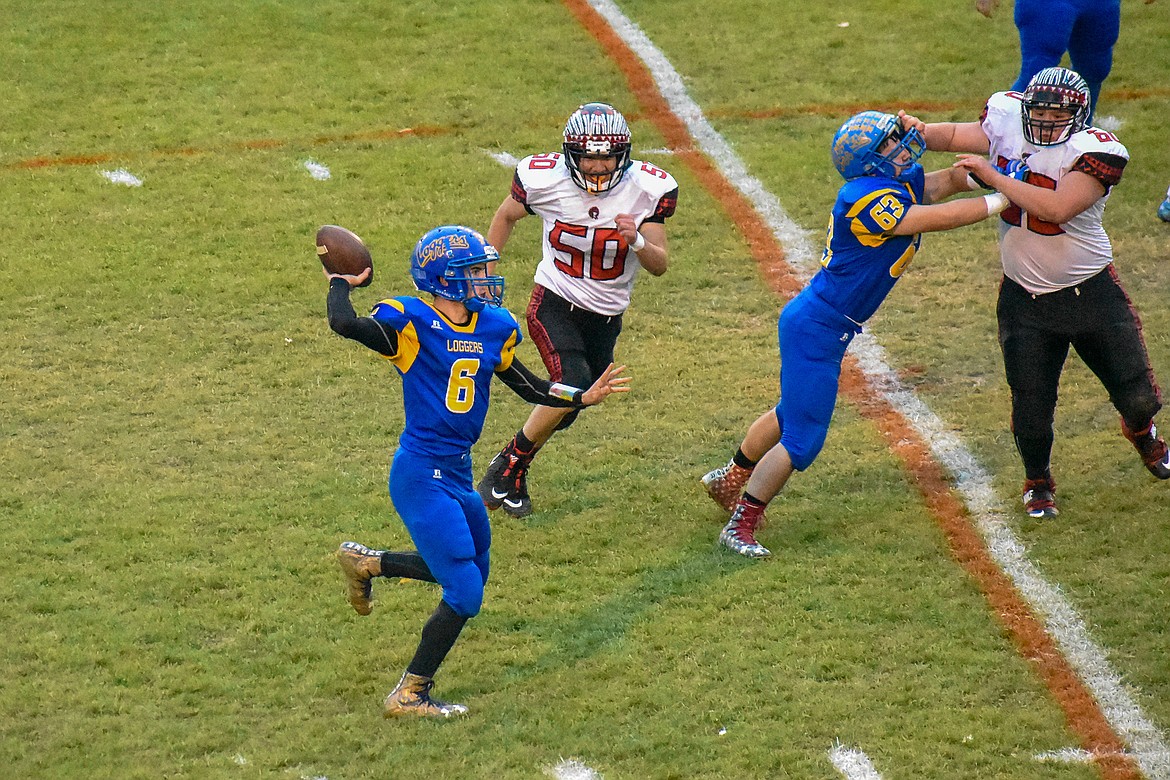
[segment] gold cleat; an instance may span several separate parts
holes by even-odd
[[[434,684],[433,678],[425,677],[407,672],[403,676],[398,685],[385,699],[383,717],[390,718],[415,716],[419,717],[448,718],[467,714],[468,708],[463,705],[438,701],[430,697],[430,691]]]
[[[348,601],[359,615],[369,615],[372,610],[372,579],[381,574],[381,558],[383,551],[370,549],[356,542],[348,541],[341,544],[337,552],[337,559],[345,577]]]

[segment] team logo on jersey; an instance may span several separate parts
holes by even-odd
[[[599,209],[595,206],[590,208],[588,212],[591,219],[596,219],[599,215]]]
[[[432,320],[431,329],[441,330],[442,328],[440,321],[436,320]]]
[[[441,470],[436,468],[434,471],[433,475],[433,479],[442,479],[442,477]]]

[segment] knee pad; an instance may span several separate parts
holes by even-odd
[[[481,611],[483,600],[484,588],[480,570],[472,565],[469,569],[470,576],[457,578],[457,581],[446,584],[443,589],[443,599],[455,613],[462,617],[469,618],[475,617]]]

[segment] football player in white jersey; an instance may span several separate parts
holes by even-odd
[[[678,187],[672,175],[654,165],[631,158],[631,134],[625,118],[609,104],[589,103],[579,107],[565,123],[562,151],[532,155],[518,162],[510,191],[495,213],[486,235],[502,255],[517,221],[531,214],[542,220],[541,258],[535,273],[535,284],[526,314],[529,336],[537,347],[553,382],[586,387],[609,366],[638,271],[644,269],[656,277],[666,272],[669,259],[664,221],[675,212]],[[578,411],[538,405],[515,436],[493,460],[476,488],[488,509],[501,508],[512,517],[524,517],[533,511],[527,488],[527,469],[537,451],[557,431],[570,426]]]
[[[926,124],[903,113],[903,119],[924,134],[928,150],[965,152],[954,165],[967,169],[974,179],[1005,194],[1013,204],[1000,215],[999,238],[1003,274],[997,307],[999,338],[1012,399],[1012,431],[1026,473],[1022,499],[1030,517],[1049,517],[1057,514],[1050,462],[1058,384],[1070,345],[1104,385],[1121,418],[1122,433],[1134,444],[1148,470],[1160,479],[1170,479],[1170,454],[1153,421],[1163,402],[1143,341],[1140,321],[1113,265],[1111,244],[1102,224],[1103,209],[1128,160],[1128,152],[1113,134],[1088,125],[1091,98],[1085,81],[1073,70],[1054,66],[1037,72],[1024,92],[1001,92],[990,96],[980,122]]]

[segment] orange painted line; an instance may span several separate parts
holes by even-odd
[[[116,161],[127,161],[147,157],[154,158],[185,157],[229,151],[243,151],[264,150],[306,145],[317,146],[372,140],[393,140],[411,136],[426,137],[439,136],[459,132],[459,127],[421,126],[413,128],[382,129],[316,137],[309,141],[290,141],[278,139],[257,139],[240,141],[214,147],[184,147],[154,150],[145,152],[109,153],[83,155],[39,156],[0,165],[3,169],[35,169],[52,167],[85,166]]]
[[[1140,780],[1142,775],[1095,700],[1011,582],[990,557],[982,539],[940,465],[931,456],[928,446],[905,418],[876,392],[852,355],[844,362],[840,389],[865,418],[874,422],[894,453],[907,470],[947,540],[953,557],[975,582],[1022,655],[1032,663],[1064,713],[1070,730],[1078,737],[1083,748],[1098,757],[1095,763],[1105,780]],[[784,251],[761,217],[704,155],[692,150],[679,155],[705,187],[720,202],[740,231],[748,238],[752,254],[772,289],[787,300],[803,287],[784,259]],[[648,117],[675,149],[692,149],[689,133],[658,91],[650,71],[601,16],[584,0],[562,0],[566,7],[618,65]]]
[[[260,150],[302,145],[323,146],[358,141],[393,140],[409,136],[430,137],[459,133],[461,127],[420,126],[415,128],[381,129],[315,137],[308,142],[273,139],[244,140],[217,147],[187,147],[156,150],[148,152],[100,153],[83,155],[41,156],[0,164],[0,169],[35,169],[51,167],[83,166],[144,157],[159,158],[191,156],[221,152],[225,150]],[[645,117],[660,124],[655,118],[664,110],[672,126],[669,133],[664,125],[659,125],[673,151],[680,152],[691,149],[693,143],[682,122],[670,112],[649,74],[643,69],[633,68],[628,70],[619,62],[633,91],[649,112]],[[732,108],[714,108],[706,112],[708,117],[751,119],[759,120],[783,117],[815,115],[841,117],[872,108],[871,104],[847,103],[819,103],[751,110]],[[1156,88],[1106,90],[1103,97],[1120,102],[1170,96],[1170,88]],[[962,107],[953,102],[899,101],[897,107],[912,112],[935,113],[952,112]],[[608,34],[599,31],[596,36],[605,35],[606,39],[624,45],[610,29]],[[692,168],[710,164],[700,155],[704,162],[688,163]],[[643,118],[641,113],[623,112],[629,118]],[[722,180],[722,174],[713,170],[714,177]],[[546,127],[548,122],[542,120],[537,126]],[[703,181],[710,188],[714,183]]]

